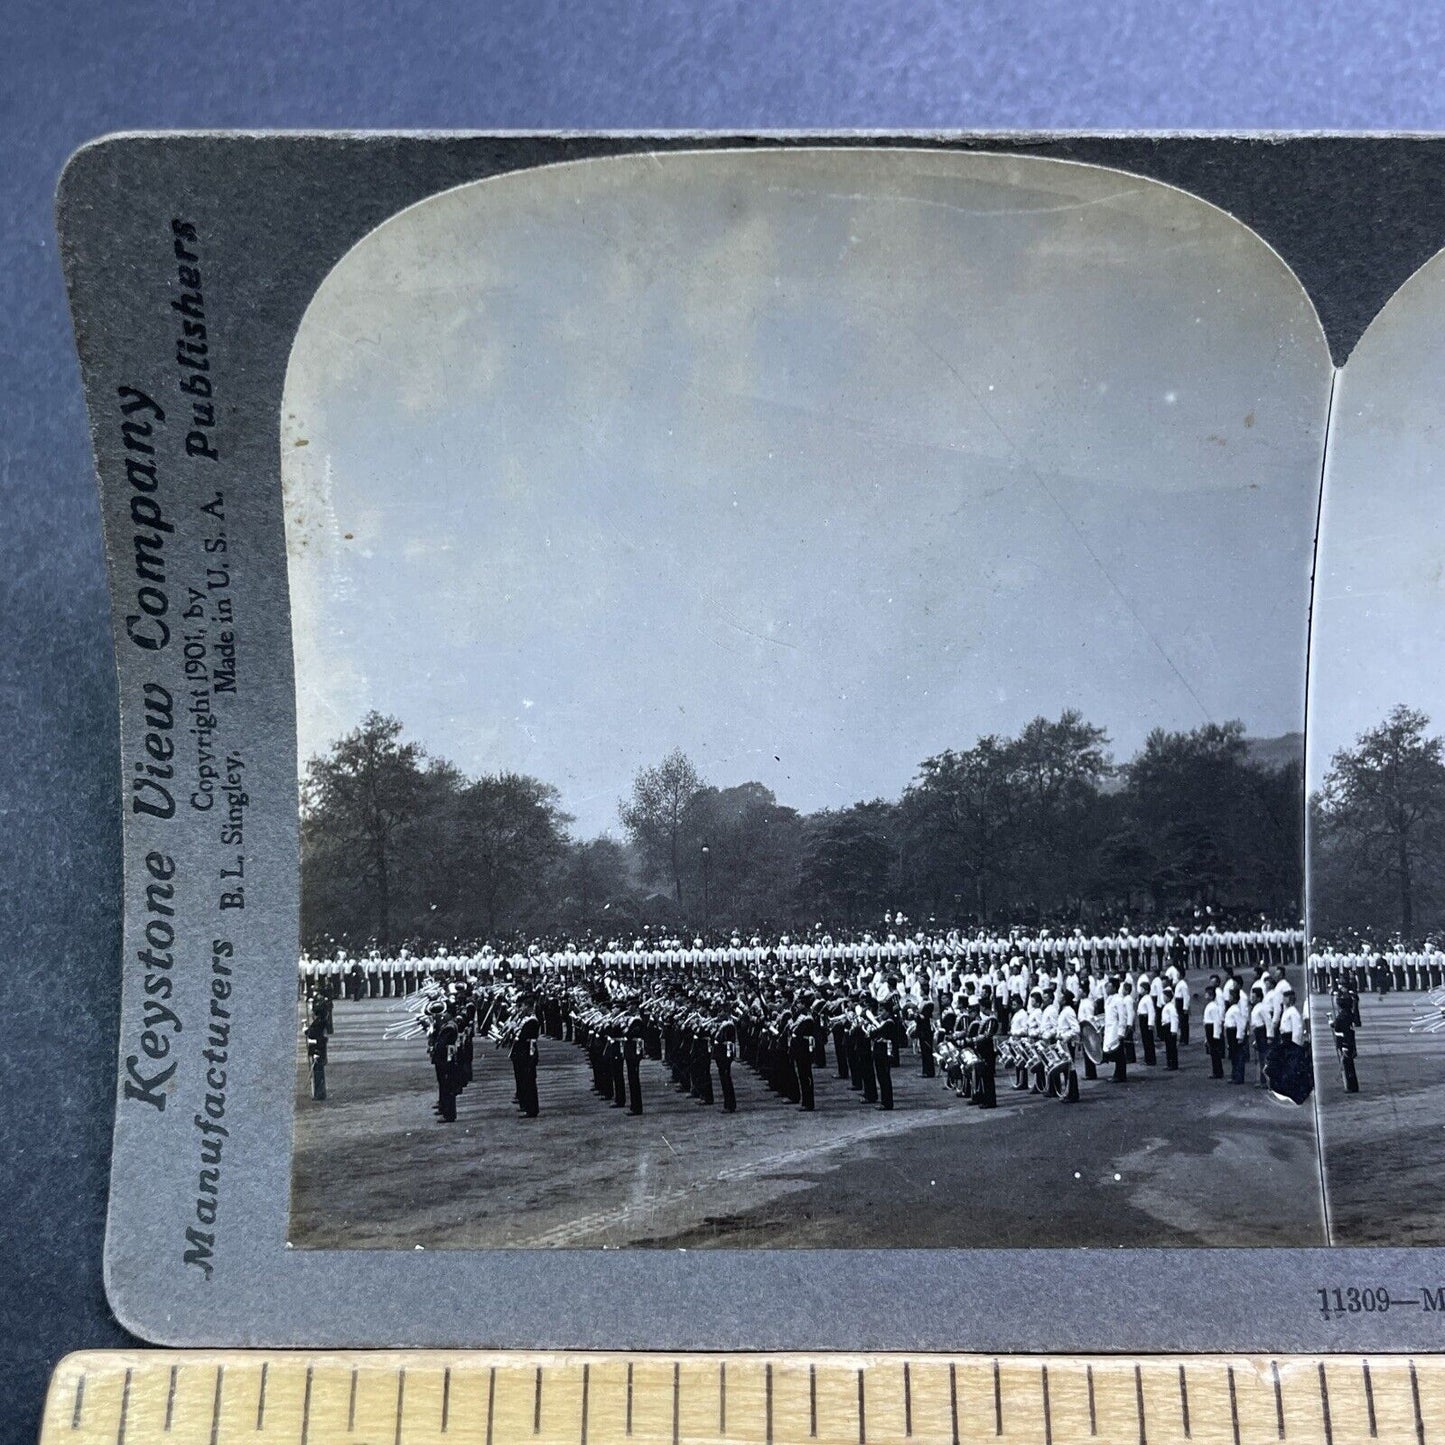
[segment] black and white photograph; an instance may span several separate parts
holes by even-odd
[[[390,219],[343,257],[312,300],[289,360],[281,440],[296,677],[302,888],[291,1244],[296,1248],[1311,1245],[1323,1242],[1302,931],[1304,665],[1314,521],[1332,366],[1311,304],[1277,256],[1227,215],[1159,184],[1087,166],[907,150],[642,155],[548,168],[443,192]]]
[[[1439,663],[1445,652],[1445,453],[1439,437],[1445,414],[1436,386],[1445,302],[1445,267],[1437,257],[1411,279],[1372,323],[1340,381],[1322,505],[1311,664],[1309,862],[1310,965],[1322,1154],[1332,1241],[1344,1245],[1445,1245],[1437,1185],[1445,1159],[1445,681]]]

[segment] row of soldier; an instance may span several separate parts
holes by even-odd
[[[1445,986],[1445,954],[1432,938],[1416,945],[1397,939],[1384,947],[1371,940],[1341,939],[1320,942],[1311,950],[1307,966],[1311,990],[1317,993],[1332,993],[1344,985],[1357,994],[1373,991],[1382,999],[1390,992],[1425,991]]]
[[[819,925],[811,931],[685,938],[658,930],[630,940],[549,938],[424,950],[405,947],[390,952],[371,947],[352,957],[343,947],[302,954],[298,975],[303,991],[326,979],[332,992],[350,999],[407,996],[427,977],[499,977],[597,969],[635,979],[682,969],[708,977],[723,968],[738,972],[768,966],[844,973],[864,968],[887,970],[922,961],[941,962],[974,972],[1018,958],[1032,968],[1086,967],[1095,972],[1173,967],[1196,970],[1296,965],[1301,959],[1303,931],[1262,922],[1253,928],[1182,925],[1110,932],[1013,928],[1005,931],[916,928],[890,914],[888,925],[872,930],[830,931]]]

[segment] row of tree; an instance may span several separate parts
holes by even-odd
[[[1353,930],[1398,931],[1411,940],[1445,929],[1445,739],[1430,734],[1430,720],[1424,712],[1400,704],[1378,726],[1362,733],[1352,746],[1336,753],[1320,790],[1310,800],[1310,903],[1312,928],[1323,935]]]
[[[902,797],[801,815],[756,781],[723,789],[708,783],[680,750],[638,772],[618,812],[625,839],[575,840],[555,787],[511,772],[472,778],[405,739],[400,721],[374,713],[306,768],[302,794],[302,925],[305,944],[493,937],[516,930],[625,929],[643,920],[713,928],[825,922],[844,927],[875,919],[887,907],[955,923],[1115,917],[1209,903],[1297,916],[1301,891],[1302,773],[1296,756],[1274,765],[1254,758],[1240,722],[1151,734],[1135,759],[1116,766],[1105,731],[1069,710],[1053,721],[1038,717],[1014,737],[991,736],[925,760]]]

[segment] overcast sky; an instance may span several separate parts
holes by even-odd
[[[804,811],[900,793],[924,757],[1074,706],[1108,730],[1122,758],[1152,729],[1239,717],[1259,736],[1301,727],[1310,557],[1330,372],[1324,341],[1304,293],[1270,250],[1223,214],[1169,189],[1107,171],[1030,159],[915,152],[800,152],[598,160],[465,186],[406,211],[361,242],[320,288],[293,350],[282,433],[303,761],[376,708],[402,718],[411,737],[470,772],[523,769],[557,785],[582,837],[610,829],[634,771],[680,745],[719,786],[757,779]]]
[[[1445,732],[1445,384],[1445,257],[1437,256],[1417,273],[1383,309],[1351,355],[1338,384],[1322,513],[1311,683],[1310,786],[1318,787],[1335,752],[1381,721],[1395,703],[1405,702],[1430,714],[1436,733]]]

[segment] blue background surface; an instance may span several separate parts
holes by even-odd
[[[703,127],[1136,128],[1429,130],[1445,123],[1445,11],[1405,3],[1101,4],[1094,0],[949,4],[618,3],[362,4],[61,4],[6,0],[0,59],[0,651],[0,1367],[0,1441],[33,1439],[47,1372],[66,1350],[124,1342],[105,1305],[100,1272],[118,987],[119,885],[115,690],[91,458],[50,212],[53,185],[68,153],[105,130],[163,127]]]

